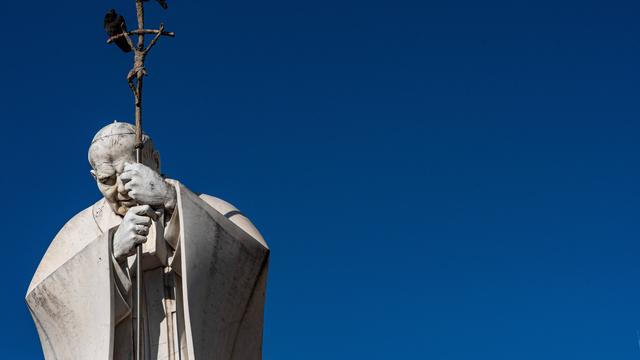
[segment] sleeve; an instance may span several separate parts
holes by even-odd
[[[179,219],[179,241],[175,263],[179,263],[181,271],[181,297],[178,302],[183,309],[186,340],[189,358],[209,358],[211,353],[226,359],[261,359],[261,353],[263,316],[269,249],[239,226],[204,200],[183,186],[178,186],[178,217],[171,221]]]
[[[113,351],[112,347],[114,328],[114,287],[110,245],[106,233],[96,238],[61,265],[27,294],[26,301],[37,328],[46,359],[110,359]]]

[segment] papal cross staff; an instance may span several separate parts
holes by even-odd
[[[142,99],[143,79],[147,74],[145,67],[145,59],[151,49],[157,42],[161,36],[175,37],[175,33],[165,31],[162,22],[158,30],[144,29],[144,2],[149,0],[135,0],[138,26],[136,30],[128,31],[124,19],[112,10],[105,18],[105,28],[110,36],[106,43],[116,42],[125,52],[134,51],[134,64],[127,76],[129,86],[135,97],[135,122],[136,130],[135,137],[136,161],[141,164],[143,143],[142,138]],[[136,301],[134,309],[136,320],[136,333],[135,337],[136,355],[135,360],[142,360],[142,326],[141,317],[142,281],[142,245],[137,245],[136,252]],[[145,34],[151,34],[155,35],[145,48]],[[138,35],[137,46],[132,42],[132,35]],[[163,8],[167,8],[165,0],[157,0]],[[124,37],[126,45],[121,42]]]

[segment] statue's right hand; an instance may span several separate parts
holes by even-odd
[[[129,209],[124,217],[122,222],[113,237],[113,254],[118,261],[122,261],[127,257],[134,254],[136,245],[146,243],[148,232],[153,220],[157,220],[157,215],[149,205],[139,205]]]

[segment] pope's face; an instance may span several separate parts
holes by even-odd
[[[129,209],[137,204],[128,196],[120,177],[123,171],[126,162],[135,163],[134,136],[118,136],[117,139],[106,139],[100,140],[92,145],[90,151],[90,155],[93,166],[92,174],[96,180],[98,188],[115,213],[121,216],[125,215]]]

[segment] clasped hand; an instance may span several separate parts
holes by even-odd
[[[129,208],[113,238],[113,253],[117,260],[121,261],[127,257],[133,255],[135,247],[146,242],[152,220],[158,220],[158,215],[153,209],[162,208],[172,211],[175,204],[176,195],[173,187],[165,182],[163,178],[151,168],[141,164],[126,163],[123,172],[119,177],[123,184],[127,196],[141,205]]]
[[[173,187],[165,182],[163,178],[154,170],[140,163],[125,163],[124,170],[119,177],[124,185],[124,189],[129,198],[134,200],[141,205],[150,205],[155,208],[160,207],[171,208],[175,201],[175,191]]]
[[[148,205],[141,205],[130,208],[124,217],[122,222],[115,233],[113,240],[113,254],[118,261],[122,261],[127,257],[133,255],[135,247],[146,242],[149,233],[149,229],[152,224],[152,220],[157,220],[158,216],[152,208]]]

